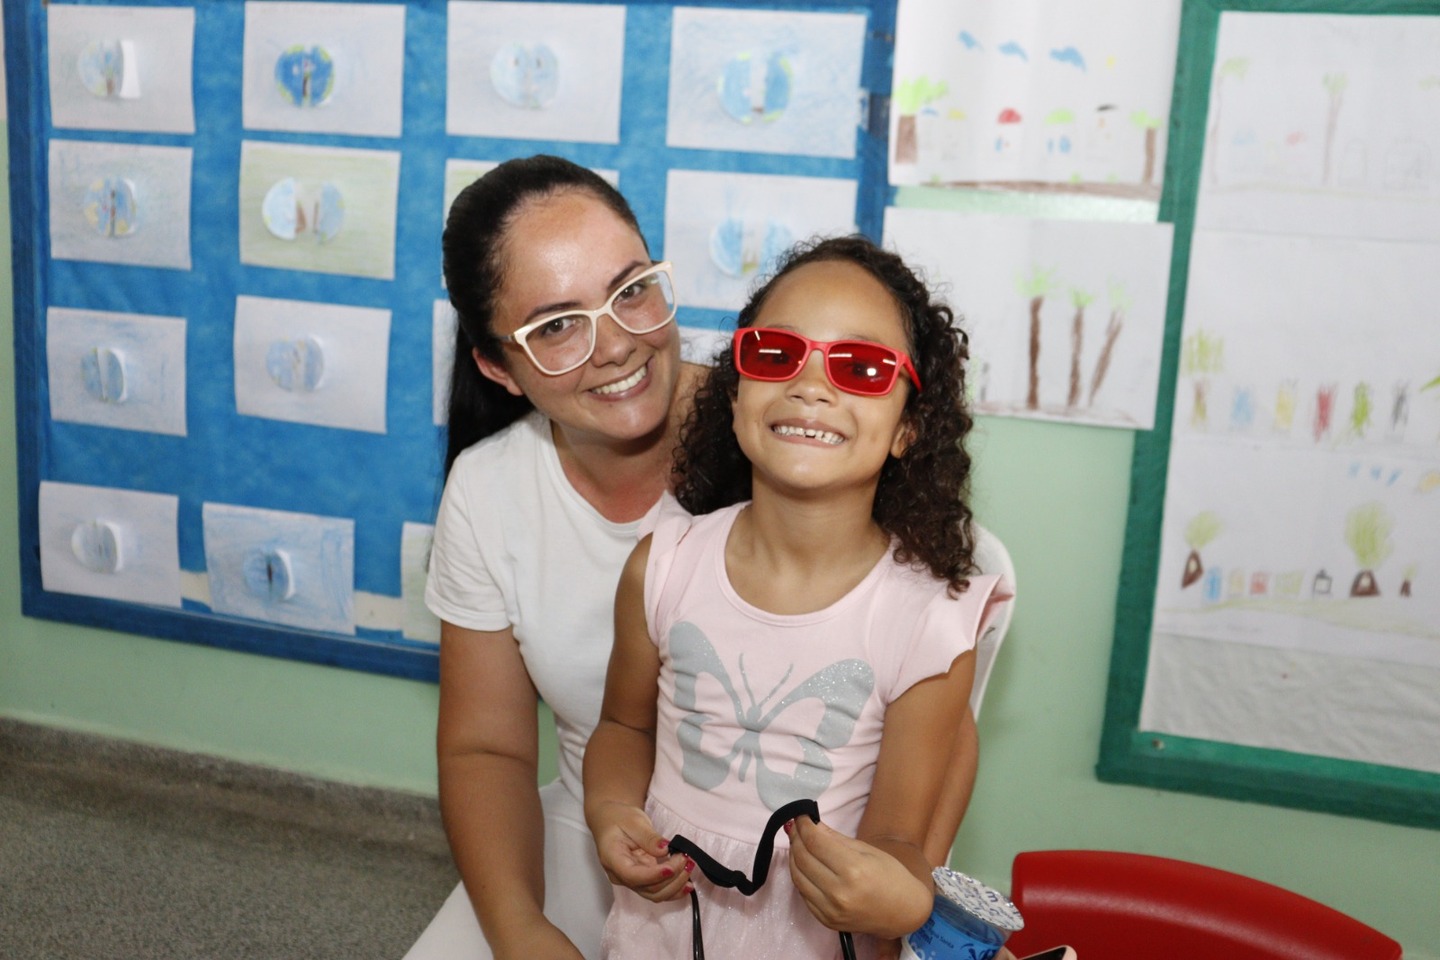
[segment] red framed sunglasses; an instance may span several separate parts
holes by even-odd
[[[797,376],[813,351],[821,351],[827,379],[836,389],[862,396],[885,396],[894,388],[899,374],[904,371],[918,392],[921,385],[913,363],[907,354],[879,343],[857,340],[815,341],[791,331],[760,327],[739,328],[734,335],[734,364],[741,375],[754,380],[772,382],[787,381]]]

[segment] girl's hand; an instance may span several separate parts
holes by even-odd
[[[791,844],[790,872],[796,887],[813,915],[829,929],[871,934],[884,939],[899,938],[919,928],[931,914],[934,893],[895,857],[865,842],[844,836],[826,825],[801,816],[788,828]]]
[[[668,839],[659,835],[643,810],[632,805],[609,801],[592,811],[589,817],[599,859],[611,882],[631,889],[649,901],[662,902],[678,898],[686,893],[694,863],[682,855],[668,853]]]

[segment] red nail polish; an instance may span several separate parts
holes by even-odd
[[[670,878],[674,875],[674,871],[668,867],[663,867],[662,870],[662,877],[666,878]]]
[[[685,869],[687,873],[693,873],[696,865],[690,857],[686,856],[685,861]]]
[[[784,829],[788,836],[791,833],[793,821],[789,821],[784,824]]]

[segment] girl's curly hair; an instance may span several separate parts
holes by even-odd
[[[778,280],[802,266],[821,261],[844,261],[864,269],[888,290],[900,310],[910,345],[910,354],[924,389],[910,391],[903,414],[913,432],[913,440],[901,458],[888,458],[881,471],[873,509],[874,521],[897,540],[895,561],[929,569],[938,578],[948,582],[953,593],[965,590],[967,576],[975,572],[972,512],[967,504],[971,459],[963,444],[974,422],[966,405],[964,363],[968,358],[967,337],[954,327],[951,308],[933,299],[925,284],[900,258],[858,235],[807,242],[791,250],[736,318],[738,328],[753,326]],[[752,497],[752,467],[738,444],[732,425],[732,403],[740,379],[728,345],[716,358],[709,374],[695,394],[693,407],[683,427],[674,465],[676,497],[693,514],[707,513]]]

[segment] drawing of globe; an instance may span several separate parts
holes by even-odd
[[[740,219],[731,217],[724,220],[712,230],[709,243],[711,260],[726,276],[739,278],[761,271],[768,271],[792,244],[794,236],[783,224],[771,221],[748,225]]]
[[[543,43],[528,46],[518,43],[504,45],[495,55],[490,64],[490,77],[493,88],[501,98],[511,105],[526,109],[542,109],[554,100],[558,90],[558,62],[552,50]]]
[[[83,210],[86,220],[101,236],[117,238],[131,235],[139,228],[138,211],[133,183],[121,177],[105,177],[92,182],[83,200]]]
[[[121,87],[124,70],[124,56],[121,42],[113,40],[96,40],[85,46],[78,57],[77,66],[80,81],[86,90],[97,97],[110,98],[117,96]]]
[[[788,105],[792,90],[793,71],[787,57],[778,53],[765,57],[750,53],[743,53],[733,58],[725,65],[718,83],[718,92],[723,109],[735,120],[747,124],[757,122],[768,123],[778,119]]]
[[[268,347],[266,359],[266,368],[273,382],[283,390],[296,393],[312,393],[319,387],[324,373],[324,362],[323,351],[319,343],[310,337],[292,341],[276,341]]]
[[[267,228],[272,235],[283,240],[294,240],[298,227],[297,185],[293,178],[286,178],[274,184],[268,191],[262,203],[262,217]]]
[[[298,107],[311,107],[323,105],[333,94],[335,82],[334,58],[323,47],[298,45],[289,48],[280,55],[275,64],[275,78],[281,94],[288,103]]]

